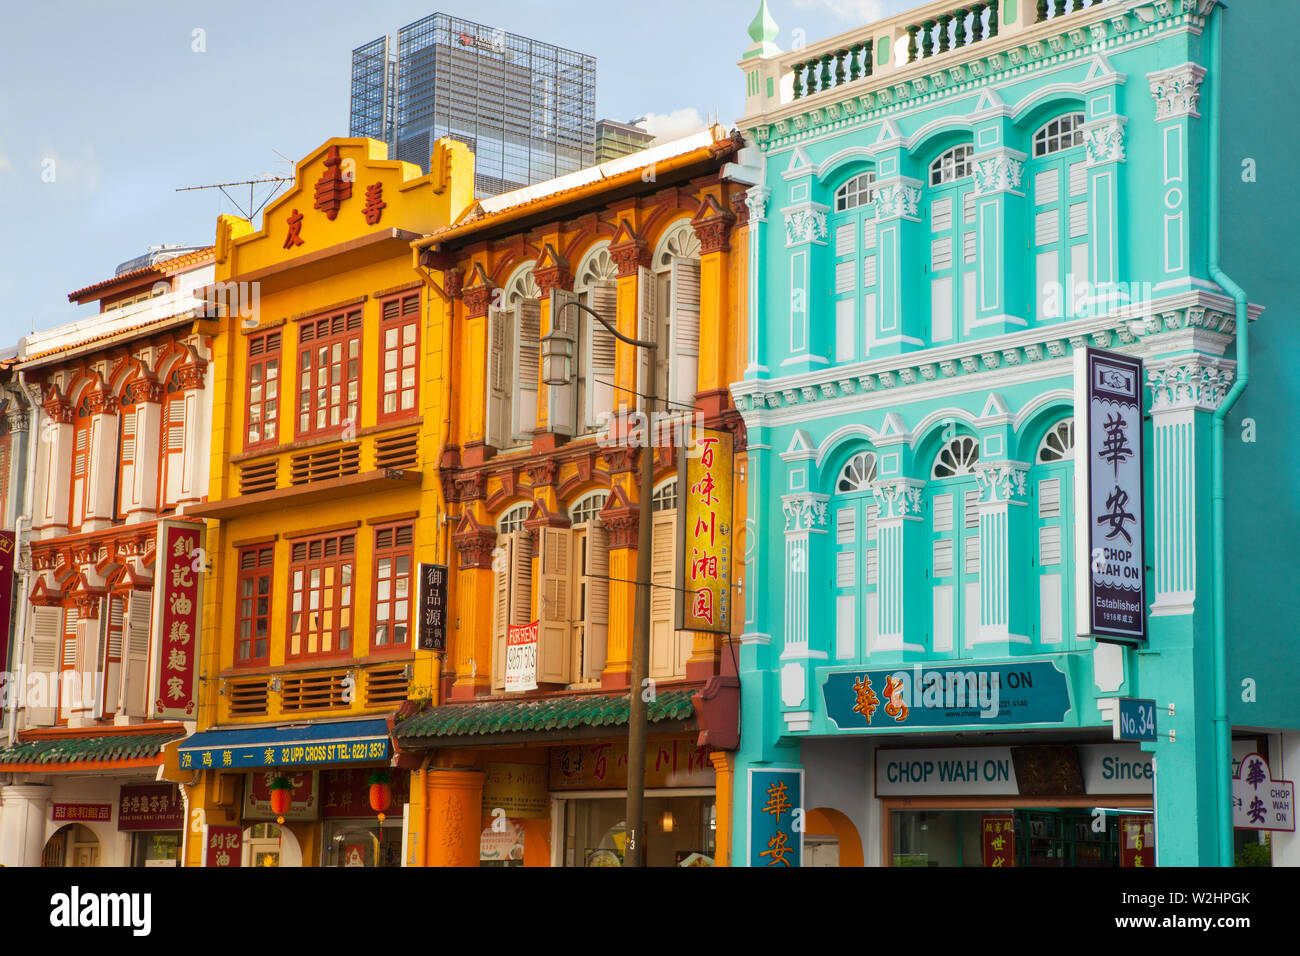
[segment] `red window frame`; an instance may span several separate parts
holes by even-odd
[[[413,551],[414,523],[410,521],[375,528],[374,564],[375,574],[373,595],[371,652],[410,650],[411,645],[410,635],[414,614],[414,555]],[[400,639],[396,635],[400,628]]]
[[[342,433],[346,422],[358,421],[362,371],[362,311],[359,306],[347,311],[302,321],[299,328],[296,438]]]
[[[249,336],[248,344],[246,378],[246,408],[245,449],[276,444],[279,436],[278,404],[282,367],[281,348],[282,331],[276,330]]]
[[[239,549],[236,603],[236,619],[235,666],[263,665],[268,662],[271,612],[273,593],[274,546],[270,543]]]
[[[355,532],[294,540],[291,544],[290,583],[290,599],[286,638],[286,659],[338,656],[351,651],[353,620],[355,549]]]
[[[418,378],[420,335],[420,291],[416,291],[381,301],[380,347],[379,408],[378,421],[386,421],[414,417],[418,412]]]

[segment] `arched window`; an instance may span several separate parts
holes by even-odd
[[[925,512],[929,517],[931,539],[930,554],[933,611],[932,650],[941,653],[959,652],[958,636],[968,643],[977,637],[979,628],[979,575],[980,571],[979,506],[980,490],[975,477],[975,467],[979,460],[979,442],[971,435],[958,435],[943,446],[936,455],[931,470],[931,480],[925,488]]]
[[[585,496],[573,505],[570,510],[570,518],[574,526],[594,522],[598,519],[600,511],[604,507],[607,497],[607,493],[601,492],[596,492]]]
[[[1065,418],[1048,429],[1040,443],[1028,479],[1034,529],[1025,559],[1029,565],[1032,584],[1031,595],[1037,611],[1032,624],[1036,639],[1046,646],[1061,645],[1072,631],[1073,577],[1072,544],[1073,536],[1074,418]]]
[[[693,407],[698,386],[699,347],[701,314],[700,279],[700,242],[688,219],[682,219],[668,228],[657,244],[653,259],[656,324],[653,340],[662,344],[655,352],[655,395],[669,398],[676,407],[669,405],[670,411]],[[651,358],[642,355],[647,364]]]
[[[1083,113],[1070,113],[1056,117],[1037,131],[1033,138],[1033,158],[1028,165],[1027,175],[1031,204],[1033,247],[1035,270],[1035,317],[1039,320],[1054,320],[1077,315],[1090,278],[1088,251],[1089,208],[1088,199],[1088,180],[1081,129]]]
[[[519,504],[504,512],[498,521],[498,531],[503,534],[507,534],[522,530],[530,509],[528,504]]]
[[[577,391],[576,395],[577,409],[585,431],[595,430],[614,410],[616,394],[614,388],[616,340],[613,334],[601,323],[582,310],[571,308],[567,317],[576,331],[578,345],[574,370]],[[609,252],[609,242],[605,240],[597,244],[585,255],[578,268],[574,288],[580,303],[593,309],[613,325],[617,325],[617,266]]]
[[[833,213],[829,223],[829,231],[833,239],[835,318],[835,339],[834,358],[837,363],[855,362],[866,358],[876,337],[876,305],[877,283],[876,228],[874,193],[875,171],[868,170],[843,183],[835,192]]]
[[[929,168],[929,190],[925,210],[927,223],[930,308],[930,339],[935,344],[963,339],[971,330],[976,317],[976,274],[977,238],[971,157],[974,146],[964,142],[949,149],[934,159]]]
[[[533,274],[533,264],[529,262],[516,269],[504,286],[500,298],[489,311],[486,399],[486,441],[494,448],[505,448],[531,440],[537,423],[537,409],[540,354],[540,291]]]
[[[948,150],[934,160],[930,166],[930,185],[934,186],[952,182],[971,175],[972,167],[971,157],[973,152],[973,145],[968,143],[956,146]]]
[[[1033,157],[1041,157],[1082,145],[1083,141],[1081,128],[1084,122],[1084,113],[1077,112],[1062,115],[1048,122],[1035,133],[1033,139]]]
[[[677,504],[677,493],[678,483],[675,477],[664,482],[654,490],[652,498],[652,512],[675,511]]]
[[[869,170],[851,179],[839,187],[834,194],[834,212],[841,212],[856,208],[874,201],[874,192],[875,172]]]
[[[1039,447],[1036,457],[1036,463],[1048,463],[1072,459],[1074,447],[1074,418],[1068,418],[1059,423],[1046,433]]]
[[[834,546],[835,578],[833,582],[836,627],[835,656],[836,660],[861,660],[875,644],[877,632],[876,594],[878,558],[876,523],[878,508],[870,487],[877,475],[877,454],[871,450],[854,453],[839,471],[834,484],[835,495],[831,507],[835,530]]]

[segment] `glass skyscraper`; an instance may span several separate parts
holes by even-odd
[[[476,197],[492,196],[591,166],[596,160],[595,127],[596,58],[445,14],[437,13],[401,28],[395,43],[386,35],[353,50],[349,135],[370,137],[388,142],[391,156],[427,168],[434,140],[447,135],[469,145],[476,155]]]

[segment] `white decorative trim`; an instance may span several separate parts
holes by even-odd
[[[876,217],[878,221],[900,218],[920,222],[919,207],[922,186],[921,181],[907,177],[897,176],[885,181],[878,179],[875,185],[876,209]]]
[[[752,187],[746,191],[745,202],[749,212],[750,219],[759,222],[766,222],[767,204],[771,195],[771,189],[762,185]]]
[[[1021,461],[1004,460],[987,462],[983,461],[976,464],[974,470],[975,476],[980,486],[980,505],[996,503],[1018,503],[1023,504],[1028,492],[1027,475],[1029,464]]]
[[[1145,365],[1146,385],[1152,394],[1152,413],[1188,408],[1193,408],[1203,411],[1215,411],[1226,395],[1235,377],[1235,363],[1199,354],[1192,354],[1172,359],[1151,361]]]
[[[871,486],[871,491],[878,508],[877,525],[882,521],[895,518],[902,519],[919,520],[923,507],[923,490],[925,482],[910,478],[896,478],[879,481]]]
[[[823,204],[812,202],[805,202],[794,206],[784,207],[781,211],[784,217],[786,232],[786,248],[807,243],[825,245],[828,234],[826,217],[829,207]]]
[[[1025,195],[1021,190],[1026,154],[1010,148],[1004,147],[971,157],[974,196],[978,197],[1006,192],[1019,196]]]
[[[1080,128],[1083,134],[1086,153],[1086,165],[1090,167],[1109,162],[1126,162],[1124,125],[1128,121],[1123,116],[1110,116],[1102,119],[1084,123]]]
[[[829,495],[806,491],[795,494],[782,495],[782,505],[786,520],[785,529],[787,534],[812,531],[826,527]]]
[[[1192,62],[1186,62],[1172,68],[1147,74],[1151,94],[1155,101],[1157,122],[1186,116],[1200,118],[1196,108],[1199,97],[1201,83],[1206,73],[1204,68]]]

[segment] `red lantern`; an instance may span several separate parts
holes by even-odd
[[[271,784],[270,800],[272,812],[277,815],[277,823],[282,825],[284,821],[284,815],[289,811],[292,801],[292,786],[285,777],[276,777]]]
[[[380,771],[371,775],[369,782],[369,801],[371,809],[378,814],[378,819],[382,823],[385,817],[385,813],[391,804],[391,784],[387,773]]]

